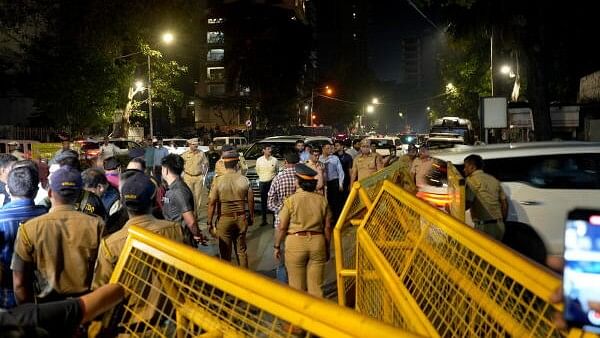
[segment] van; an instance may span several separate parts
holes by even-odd
[[[442,117],[441,119],[436,119],[430,130],[430,134],[444,134],[447,136],[451,134],[457,135],[458,137],[462,138],[462,142],[465,144],[474,144],[474,132],[472,126],[471,121],[467,119],[455,117]]]
[[[239,149],[240,148],[244,148],[248,146],[247,138],[243,137],[228,136],[226,137],[215,137],[214,136],[213,141],[217,150],[221,149],[223,145],[232,145]]]

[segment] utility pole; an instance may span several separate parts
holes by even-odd
[[[148,101],[149,121],[150,135],[150,139],[153,139],[154,134],[153,133],[153,122],[152,105],[152,101],[151,80],[151,63],[150,54],[149,52],[147,56],[148,74]]]

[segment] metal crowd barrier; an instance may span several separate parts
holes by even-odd
[[[384,181],[389,180],[393,182],[400,181],[408,176],[408,169],[402,161],[396,161],[389,166],[382,169],[370,176],[354,183],[334,229],[334,235],[335,259],[337,278],[337,286],[338,302],[343,305],[353,304],[347,301],[346,296],[353,293],[355,282],[356,270],[355,266],[356,248],[356,230],[367,209],[371,207],[373,201],[380,190]]]
[[[398,337],[415,335],[370,318],[326,300],[316,298],[259,275],[204,254],[185,245],[174,242],[137,227],[130,227],[129,235],[110,282],[120,284],[125,288],[127,296],[123,306],[119,307],[109,316],[112,320],[104,322],[104,329],[113,329],[111,336],[176,337],[241,337],[248,336],[271,337],[374,337]]]
[[[550,271],[523,257],[506,247],[389,182],[383,182],[382,188],[357,230],[356,287],[355,309],[361,313],[417,334],[434,337],[465,336],[560,337],[567,334],[554,326],[553,314],[562,307],[549,303],[550,296],[560,285],[560,279]]]

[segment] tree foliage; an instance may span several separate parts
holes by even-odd
[[[494,45],[494,56],[498,61],[518,52],[520,70],[527,85],[524,91],[524,97],[533,107],[535,130],[538,139],[548,139],[551,135],[551,130],[548,106],[551,101],[571,102],[575,101],[578,88],[578,78],[594,70],[594,62],[598,57],[598,52],[583,51],[586,45],[593,41],[595,30],[594,3],[586,1],[577,1],[566,4],[548,1],[520,1],[456,0],[434,1],[427,0],[420,3],[429,5],[447,25],[449,36],[456,41],[476,46],[483,36],[488,42],[488,47],[481,50],[480,62],[489,62],[489,38],[493,35]],[[474,55],[467,55],[461,63],[466,67]],[[499,65],[495,61],[494,76],[496,77]],[[485,92],[485,88],[481,87],[481,91]]]
[[[153,60],[153,85],[157,113],[176,110],[184,104],[184,95],[176,85],[186,68],[162,58],[161,54],[145,45],[140,46],[138,41],[154,41],[158,30],[175,22],[189,22],[197,11],[189,11],[197,2],[159,0],[145,1],[98,0],[80,1],[76,0],[42,1],[25,0],[6,3],[0,14],[0,20],[6,24],[6,32],[20,44],[22,62],[19,67],[19,89],[24,95],[33,97],[41,121],[57,128],[64,128],[75,133],[87,133],[108,132],[115,111],[126,106],[128,90],[136,78],[147,72],[145,59],[121,60],[119,56],[139,52],[150,53]]]

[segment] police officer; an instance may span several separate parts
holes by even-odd
[[[223,154],[223,160],[226,171],[223,175],[214,180],[212,188],[209,195],[208,216],[207,224],[209,228],[213,228],[213,220],[216,212],[218,215],[218,220],[216,228],[216,235],[218,239],[220,255],[223,260],[230,261],[231,259],[232,244],[235,242],[240,266],[247,268],[248,264],[246,249],[246,232],[249,225],[253,224],[254,214],[254,202],[253,193],[248,180],[245,176],[241,175],[237,170],[239,155],[236,151]],[[246,212],[246,205],[248,205],[249,215],[247,219]]]
[[[329,245],[331,238],[331,212],[324,196],[315,192],[317,182],[316,178],[317,172],[303,164],[296,164],[296,171],[298,190],[286,199],[280,212],[280,224],[274,245],[274,254],[276,260],[281,258],[280,245],[285,239],[285,262],[288,272],[289,285],[294,288],[306,291],[310,294],[319,297],[323,297],[323,285],[325,265],[329,258]]]
[[[504,219],[506,218],[508,210],[508,203],[504,192],[498,180],[492,176],[483,172],[483,159],[478,155],[474,154],[467,156],[464,160],[464,172],[466,177],[466,198],[467,204],[471,211],[471,215],[476,229],[483,231],[498,240],[502,240],[505,230]]]
[[[226,154],[235,153],[239,154],[238,166],[237,171],[244,175],[247,173],[248,167],[243,156],[240,155],[237,151],[235,147],[231,145],[224,145],[221,150],[222,154],[221,155],[221,159],[219,159],[215,165],[215,176],[217,177],[223,175],[226,171],[223,158]]]
[[[74,204],[81,193],[82,185],[81,174],[71,167],[63,167],[54,172],[50,178],[49,195],[53,205],[49,213],[30,220],[20,227],[17,234],[11,267],[13,271],[14,291],[18,303],[33,302],[35,297],[39,302],[45,302],[64,299],[68,297],[78,296],[89,291],[103,228],[103,223],[99,218],[83,214],[75,210]],[[37,287],[34,295],[34,283]]]
[[[184,166],[184,162],[181,156],[174,154],[170,154],[162,159],[162,177],[168,186],[163,199],[164,202],[162,210],[165,220],[174,221],[183,226],[184,240],[187,244],[194,246],[205,241],[201,231],[198,226],[195,214],[193,193],[181,178]]]
[[[417,191],[415,183],[413,178],[410,172],[413,162],[416,157],[418,152],[418,148],[413,144],[409,144],[407,154],[402,155],[399,159],[399,170],[397,179],[396,183],[406,190],[412,193],[416,193]]]
[[[207,170],[207,160],[203,152],[198,149],[198,138],[188,139],[189,149],[181,155],[184,161],[184,169],[183,180],[192,192],[194,200],[195,210],[196,216],[200,214],[200,209],[202,205],[203,180]]]
[[[153,217],[151,213],[154,197],[156,191],[155,186],[148,176],[140,171],[134,170],[130,170],[123,173],[120,195],[124,206],[130,218],[121,229],[102,240],[99,254],[92,285],[92,288],[95,289],[109,282],[111,276],[121,251],[124,246],[128,234],[128,230],[131,225],[135,225],[175,241],[183,242],[183,236],[181,226],[173,221],[159,220]]]
[[[360,180],[369,176],[373,174],[379,170],[383,168],[383,166],[381,158],[378,154],[371,152],[370,141],[366,139],[361,141],[360,154],[355,157],[353,163],[351,173],[351,177],[350,188],[356,180]]]
[[[428,146],[424,143],[419,149],[419,153],[418,157],[414,159],[411,166],[410,173],[414,179],[417,189],[421,190],[427,185],[426,178],[431,169],[433,164],[433,160],[430,156]]]

